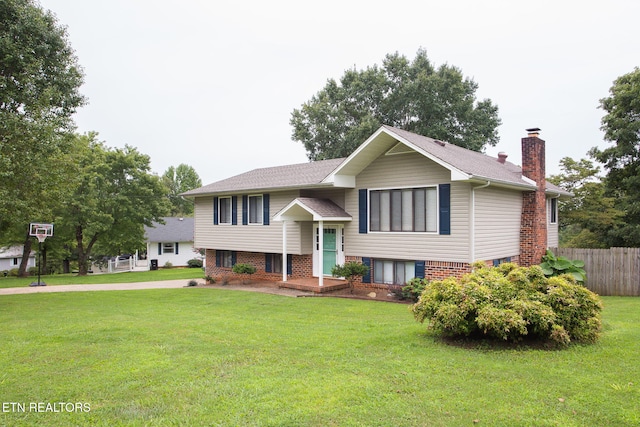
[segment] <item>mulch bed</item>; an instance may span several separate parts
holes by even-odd
[[[244,282],[239,280],[237,281],[232,281],[224,285],[219,283],[200,285],[197,287],[203,287],[221,289],[250,291],[268,293],[296,297],[330,297],[347,298],[382,301],[408,304],[412,303],[411,301],[401,300],[389,291],[382,289],[354,289],[353,291],[349,289],[343,289],[320,294],[312,292],[281,288],[275,282],[261,281],[254,281]]]

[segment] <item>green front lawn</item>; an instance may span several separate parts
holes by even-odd
[[[202,268],[174,268],[172,269],[161,269],[152,271],[132,272],[126,272],[107,274],[90,274],[86,276],[79,276],[76,274],[61,274],[41,276],[41,281],[48,285],[91,284],[118,283],[128,283],[154,281],[201,278],[205,277]],[[0,288],[19,287],[29,286],[32,282],[37,282],[37,276],[31,276],[26,278],[6,277],[0,277]]]
[[[335,298],[292,298],[248,292],[200,288],[181,289],[12,295],[0,296],[0,403],[23,403],[25,413],[4,404],[0,425],[160,426],[173,425],[268,426],[455,426],[473,425],[490,426],[627,426],[640,424],[640,298],[606,297],[604,315],[605,332],[599,344],[572,346],[568,350],[464,348],[446,344],[427,334],[423,325],[415,323],[407,305]],[[29,412],[31,402],[36,403],[72,402],[91,412]]]

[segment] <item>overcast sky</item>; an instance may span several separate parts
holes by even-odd
[[[369,1],[329,0],[314,2],[279,0],[264,1],[156,0],[40,0],[43,8],[52,10],[68,29],[69,39],[85,72],[85,83],[81,90],[90,102],[75,114],[79,132],[97,131],[108,146],[121,147],[128,143],[151,157],[152,170],[160,175],[169,167],[185,163],[194,167],[205,184],[256,168],[308,161],[302,144],[291,140],[290,114],[323,88],[329,78],[339,79],[346,69],[380,65],[386,54],[398,51],[412,61],[421,46],[435,66],[445,63],[458,67],[478,84],[477,99],[489,98],[497,105],[503,124],[499,127],[500,143],[486,152],[492,155],[505,150],[513,163],[520,164],[520,141],[528,127],[540,127],[547,144],[547,174],[558,173],[561,157],[583,158],[592,146],[606,147],[599,124],[604,112],[598,108],[600,98],[607,96],[613,80],[640,65],[640,2],[629,0],[520,2],[507,0]]]

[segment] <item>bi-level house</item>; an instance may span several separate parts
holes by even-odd
[[[441,278],[470,271],[472,262],[479,260],[494,264],[510,260],[525,265],[538,264],[547,247],[556,246],[558,241],[557,199],[571,194],[545,181],[545,143],[534,128],[522,141],[522,167],[509,163],[502,152],[497,158],[389,126],[382,126],[347,158],[257,169],[198,188],[183,194],[195,200],[195,247],[206,248],[207,275],[214,277],[229,275],[235,262],[255,265],[258,278],[284,282],[316,276],[320,287],[333,267],[346,261],[358,261],[370,266],[370,273],[361,280],[367,286],[381,287],[404,283],[414,277]]]

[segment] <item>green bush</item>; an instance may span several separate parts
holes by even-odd
[[[169,269],[173,268],[173,264],[171,262],[167,261],[163,266],[163,268],[168,269]]]
[[[38,267],[32,266],[27,269],[27,273],[31,276],[37,276],[38,274]],[[42,273],[45,274],[45,272]]]
[[[568,275],[546,278],[539,266],[524,268],[508,262],[497,267],[489,267],[482,263],[475,263],[473,272],[458,279],[452,277],[427,284],[418,302],[410,308],[418,322],[427,322],[428,328],[443,336],[473,336],[490,337],[515,342],[527,337],[552,341],[562,346],[572,342],[595,342],[598,338],[601,327],[600,317],[602,306],[598,296],[577,283],[573,276]]]
[[[249,264],[239,263],[238,263],[233,266],[232,271],[237,274],[246,274],[251,275],[255,273],[257,271],[256,267],[253,266]]]
[[[353,261],[349,261],[342,265],[336,265],[331,269],[332,276],[337,277],[344,277],[347,281],[352,292],[353,292],[354,282],[357,278],[366,275],[369,271],[369,267],[361,263]]]
[[[19,270],[18,268],[14,268],[9,270],[9,276],[16,277],[18,276]]]
[[[400,299],[405,300],[410,300],[414,302],[418,301],[420,296],[429,282],[425,279],[418,278],[414,278],[401,287],[400,291],[396,294]]]
[[[571,260],[561,256],[557,257],[549,249],[543,257],[540,266],[547,277],[559,276],[565,274],[571,274],[577,282],[583,284],[586,278],[586,272],[583,268],[585,264],[582,260]]]
[[[187,261],[187,264],[189,268],[202,268],[203,264],[203,261],[200,259],[195,258]]]

